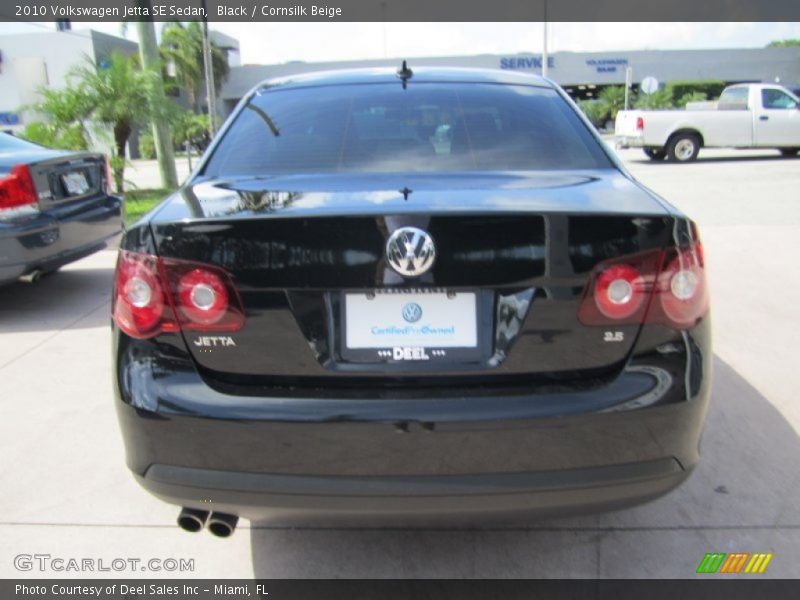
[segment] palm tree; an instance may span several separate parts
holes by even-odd
[[[203,31],[201,22],[191,22],[187,23],[173,22],[164,26],[161,33],[161,53],[164,63],[174,65],[177,84],[186,91],[188,103],[195,112],[199,112],[200,87],[203,81]],[[215,86],[218,93],[229,72],[227,58],[224,51],[211,42],[211,55]]]
[[[126,154],[126,145],[135,127],[145,124],[153,117],[164,116],[170,112],[169,103],[159,99],[155,92],[155,78],[160,77],[159,73],[142,69],[136,55],[126,56],[114,52],[102,65],[97,65],[88,57],[86,65],[75,69],[70,76],[78,80],[76,89],[85,99],[86,105],[90,107],[88,114],[90,119],[111,129],[114,141],[114,153],[111,161],[117,190],[123,192]]]

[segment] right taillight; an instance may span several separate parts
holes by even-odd
[[[665,254],[664,267],[659,274],[656,291],[658,302],[647,319],[684,330],[692,326],[709,310],[709,299],[701,244],[697,242],[687,247],[669,249]]]
[[[27,165],[19,164],[14,166],[6,176],[0,177],[0,210],[5,210],[38,203],[37,202],[37,197],[32,179]]]
[[[116,273],[112,311],[113,318],[122,331],[134,338],[150,338],[162,332],[174,332],[180,329],[205,332],[230,332],[240,329],[244,323],[244,313],[239,296],[229,275],[223,270],[215,266],[174,259],[161,259],[150,255],[121,250],[119,255]]]
[[[689,244],[660,251],[645,252],[602,263],[595,268],[589,278],[578,312],[578,318],[583,324],[600,326],[629,324],[656,323],[676,329],[686,329],[695,325],[710,309],[702,247],[692,227],[696,240]]]
[[[639,115],[636,119],[636,130],[641,132],[644,128],[644,118],[640,116]]]

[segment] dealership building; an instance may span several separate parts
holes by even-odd
[[[69,23],[60,23],[60,30],[45,30],[28,33],[0,35],[0,131],[18,131],[24,126],[26,121],[41,118],[25,108],[40,102],[40,89],[59,89],[66,86],[71,72],[77,67],[86,65],[87,59],[102,68],[114,53],[129,55],[138,53],[138,44],[127,39],[93,30],[72,30]],[[240,65],[238,40],[212,30],[210,34],[213,42],[226,53],[229,67],[234,69]]]
[[[718,80],[728,83],[751,82],[778,82],[792,89],[800,88],[800,47],[790,48],[721,49],[703,50],[657,50],[590,52],[556,52],[548,56],[548,76],[560,84],[575,98],[593,98],[601,88],[611,85],[623,85],[626,80],[626,72],[629,68],[634,90],[645,77],[654,77],[660,82],[681,81]],[[221,113],[227,114],[250,89],[265,79],[321,70],[373,67],[399,67],[402,57],[391,59],[308,63],[297,62],[269,65],[249,65],[233,68],[221,91]],[[542,72],[542,56],[535,54],[516,54],[512,55],[489,55],[413,58],[408,59],[409,66],[442,66],[499,69],[538,74]]]
[[[78,66],[85,65],[88,59],[100,65],[116,52],[126,55],[138,52],[138,45],[125,39],[92,30],[82,31],[48,31],[0,36],[0,130],[15,129],[23,124],[26,116],[21,108],[35,104],[40,100],[39,92],[40,88],[60,88],[66,85],[69,73]]]
[[[645,77],[655,77],[659,82],[680,81],[720,80],[727,83],[744,82],[778,82],[796,90],[800,85],[800,47],[739,49],[610,51],[585,53],[556,51],[548,56],[548,76],[560,84],[575,98],[584,99],[593,98],[604,86],[624,84],[629,70],[634,90]],[[129,54],[138,52],[138,44],[129,40],[95,31],[72,31],[68,26],[62,31],[44,31],[24,34],[0,35],[0,130],[18,130],[37,115],[23,113],[22,107],[36,104],[42,87],[59,88],[65,85],[69,71],[89,58],[101,66],[114,51]],[[280,64],[240,65],[238,41],[213,30],[211,39],[227,53],[230,72],[219,93],[217,111],[225,117],[250,89],[265,79],[321,70],[380,67],[398,67],[404,57],[370,60],[326,62],[291,62]],[[539,74],[542,70],[542,56],[536,54],[490,55],[408,58],[409,67],[442,66],[500,69]]]

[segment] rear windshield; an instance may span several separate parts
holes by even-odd
[[[208,176],[259,175],[276,173],[349,171],[372,172],[588,169],[612,167],[609,159],[571,107],[553,89],[493,84],[443,84],[410,82],[406,90],[398,83],[348,85],[265,91],[255,96],[236,118],[213,153],[203,172]]]

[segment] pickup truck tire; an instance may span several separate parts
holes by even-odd
[[[701,144],[699,136],[693,133],[687,132],[680,132],[673,135],[669,140],[666,147],[666,152],[668,160],[675,162],[689,162],[696,159],[700,149]]]
[[[666,150],[658,148],[644,148],[643,150],[646,156],[652,160],[657,161],[663,160],[666,156],[667,153]]]
[[[800,154],[800,148],[779,148],[780,152],[783,156],[787,157],[791,157],[796,156],[799,152]]]

